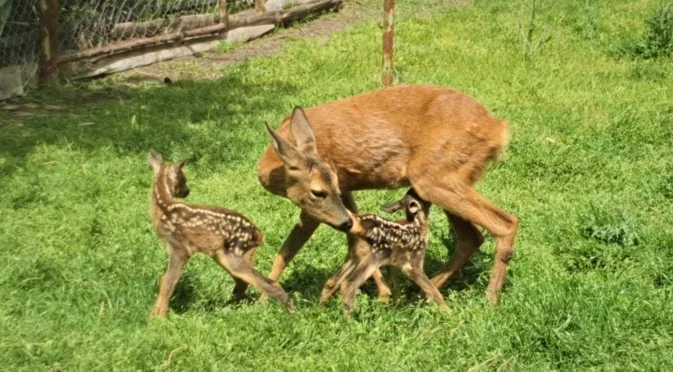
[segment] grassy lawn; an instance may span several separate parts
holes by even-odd
[[[618,48],[643,34],[658,0],[539,1],[531,47],[524,42],[530,16],[529,1],[476,1],[471,6],[453,7],[448,0],[400,1],[396,23],[396,65],[400,83],[429,83],[458,88],[478,99],[497,116],[509,121],[513,138],[505,162],[491,168],[477,188],[492,201],[520,218],[521,226],[500,307],[487,306],[483,298],[493,260],[493,242],[490,237],[464,270],[442,290],[452,311],[448,316],[427,305],[403,302],[388,306],[378,303],[371,281],[358,296],[352,322],[344,319],[339,300],[320,310],[316,304],[323,283],[340,265],[346,250],[345,235],[323,226],[280,279],[299,311],[290,316],[276,303],[227,305],[234,281],[207,256],[191,259],[176,291],[168,321],[147,320],[167,261],[166,250],[152,231],[148,214],[148,193],[152,176],[145,159],[150,146],[173,160],[195,154],[199,160],[185,168],[192,192],[190,202],[220,205],[246,213],[267,235],[255,263],[264,274],[300,211],[288,201],[266,193],[256,180],[256,162],[268,143],[263,122],[277,124],[296,105],[314,105],[380,87],[380,37],[379,18],[332,36],[326,46],[313,40],[292,41],[281,54],[227,67],[223,78],[125,87],[105,80],[36,93],[18,103],[33,110],[31,117],[0,116],[0,336],[0,370],[384,370],[586,370],[658,370],[673,363],[673,100],[673,59],[644,60],[616,57]],[[447,260],[456,243],[441,212],[435,209],[431,219],[431,242],[425,269],[431,277]],[[365,191],[356,194],[364,212],[378,211],[378,206],[404,191]],[[406,294],[416,288],[405,279]],[[46,111],[44,103],[59,107]]]

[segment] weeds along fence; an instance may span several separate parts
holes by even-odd
[[[339,6],[344,0],[233,0],[0,0],[0,73],[0,84],[19,80],[22,85],[32,81],[48,82],[57,74],[72,78],[86,77],[117,71],[174,57],[198,52],[238,29],[238,38],[254,37],[279,25],[293,22],[309,15]]]

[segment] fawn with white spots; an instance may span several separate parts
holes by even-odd
[[[431,204],[420,198],[414,190],[410,189],[402,199],[382,206],[382,210],[392,213],[404,208],[406,219],[393,222],[373,214],[354,215],[354,225],[350,231],[358,240],[366,242],[367,249],[361,249],[351,253],[342,267],[326,284],[321,294],[320,303],[324,304],[340,285],[343,291],[343,302],[348,313],[352,309],[355,293],[361,285],[381,267],[386,265],[400,269],[422,288],[427,296],[443,309],[448,309],[441,294],[426,275],[423,269],[425,256],[429,237],[428,214]],[[391,270],[390,280],[395,292],[397,288],[396,282],[397,270]],[[359,241],[355,246],[362,246]]]
[[[288,309],[292,309],[288,294],[276,283],[257,272],[252,265],[254,255],[257,248],[263,241],[263,233],[245,217],[237,212],[214,206],[201,206],[176,202],[174,198],[186,198],[190,191],[182,170],[186,160],[175,163],[164,162],[160,153],[149,151],[148,161],[155,174],[151,192],[150,212],[155,230],[168,247],[169,263],[166,273],[162,276],[157,300],[151,317],[166,317],[170,300],[187,261],[196,252],[206,253],[235,278],[234,300],[242,299],[249,284],[258,288],[268,295],[277,299]]]

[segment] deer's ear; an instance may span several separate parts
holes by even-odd
[[[400,201],[394,201],[381,206],[381,210],[388,213],[394,213],[402,209],[402,205],[401,205]]]
[[[288,141],[270,127],[267,122],[266,128],[270,136],[272,141],[272,145],[275,151],[280,158],[286,166],[293,168],[298,168],[304,159],[302,155],[299,150]]]
[[[415,200],[411,200],[407,206],[407,211],[412,214],[415,214],[419,212],[420,210],[420,204]]]
[[[363,229],[368,230],[372,229],[372,228],[376,227],[376,222],[372,220],[368,219],[365,219],[360,221],[360,224]]]
[[[163,163],[163,159],[160,153],[157,152],[153,150],[150,150],[148,154],[148,163],[156,175],[160,170]]]
[[[290,128],[294,137],[298,149],[303,153],[314,155],[317,155],[316,143],[313,130],[311,125],[303,109],[297,106],[293,111],[290,123]]]
[[[176,163],[176,169],[181,169],[188,163],[192,162],[192,157],[190,157],[182,160]]]

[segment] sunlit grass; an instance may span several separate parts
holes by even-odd
[[[223,78],[121,88],[102,81],[29,96],[31,102],[55,104],[62,109],[25,118],[1,117],[0,156],[0,259],[0,366],[9,370],[384,370],[468,370],[556,370],[613,369],[656,370],[671,364],[673,264],[673,123],[672,60],[616,60],[614,52],[626,39],[639,34],[658,3],[652,0],[568,2],[538,1],[536,30],[548,29],[549,39],[526,58],[520,31],[528,22],[529,1],[479,1],[461,8],[440,0],[399,2],[396,29],[396,66],[401,83],[428,83],[454,87],[473,96],[511,125],[512,141],[505,162],[491,169],[477,188],[489,199],[520,218],[521,227],[500,307],[485,306],[483,299],[492,263],[493,243],[489,238],[461,275],[442,290],[453,312],[446,316],[423,304],[377,304],[371,283],[357,298],[353,322],[344,320],[338,300],[319,310],[316,299],[325,280],[338,268],[345,253],[345,236],[323,226],[284,274],[281,283],[292,296],[299,313],[290,316],[274,302],[226,307],[233,285],[231,278],[206,256],[191,260],[178,287],[168,322],[149,322],[147,317],[155,299],[159,277],[166,268],[166,251],[151,230],[147,208],[151,176],[144,159],[150,146],[171,160],[194,154],[199,160],[186,168],[194,202],[226,206],[246,214],[262,228],[267,238],[256,259],[256,268],[266,273],[300,211],[289,202],[264,192],[255,176],[256,161],[268,144],[263,122],[278,123],[296,105],[309,106],[380,87],[380,33],[378,19],[332,36],[325,47],[310,40],[292,42],[282,54],[224,68]],[[455,244],[442,213],[436,209],[431,216],[432,236],[426,269],[431,276],[447,259]],[[371,212],[401,191],[361,191],[357,196],[363,210]]]

